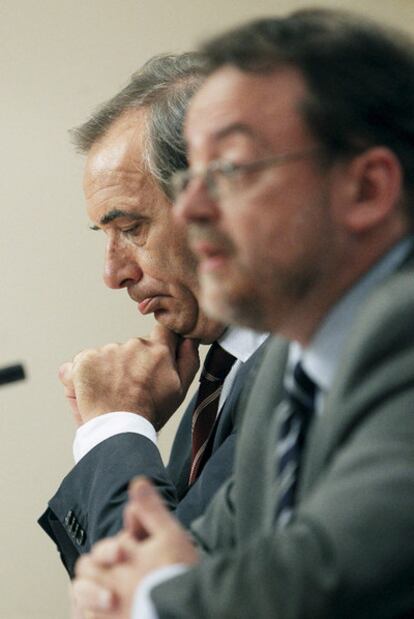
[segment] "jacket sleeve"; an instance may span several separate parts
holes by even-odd
[[[74,564],[81,553],[88,552],[92,545],[98,540],[117,533],[122,528],[122,516],[127,497],[128,484],[136,475],[144,475],[151,479],[164,498],[168,507],[175,512],[177,517],[185,527],[203,513],[219,488],[232,473],[236,438],[236,405],[241,387],[245,384],[245,377],[259,356],[260,349],[239,371],[231,392],[223,408],[214,442],[213,452],[196,483],[188,488],[191,446],[191,423],[195,397],[191,401],[181,420],[172,448],[169,465],[164,467],[157,447],[148,439],[138,434],[128,433],[117,435],[97,445],[76,465],[63,481],[44,514],[38,522],[56,544],[67,571],[73,576]]]
[[[74,565],[80,554],[87,552],[96,541],[115,534],[122,528],[122,518],[127,496],[128,483],[137,475],[144,475],[153,481],[164,498],[167,505],[176,515],[183,525],[187,527],[204,512],[218,489],[232,473],[235,444],[235,434],[229,418],[229,431],[213,453],[195,484],[189,489],[187,485],[189,466],[189,443],[192,432],[187,427],[191,411],[185,413],[175,439],[169,466],[165,469],[157,448],[150,440],[138,434],[130,433],[116,435],[99,444],[83,458],[79,462],[65,478],[38,523],[55,543],[69,575],[73,576]]]
[[[139,475],[146,475],[156,486],[170,509],[175,509],[177,502],[175,487],[163,464],[157,447],[147,438],[135,433],[127,433],[114,436],[100,443],[83,458],[79,462],[64,479],[55,495],[50,501],[46,511],[39,520],[39,524],[55,542],[67,571],[73,576],[74,563],[80,554],[88,551],[97,540],[117,533],[122,527],[123,509],[127,500],[127,491],[130,480]]]

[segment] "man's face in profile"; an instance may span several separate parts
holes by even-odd
[[[174,219],[171,205],[148,171],[144,158],[145,113],[142,109],[127,112],[111,126],[107,132],[91,149],[87,157],[84,181],[84,187],[88,214],[95,229],[103,230],[106,237],[104,280],[107,286],[114,289],[125,288],[141,314],[146,315],[153,313],[157,320],[169,329],[186,336],[204,339],[212,325],[199,310],[197,298],[198,286],[194,258],[187,245],[184,227]]]

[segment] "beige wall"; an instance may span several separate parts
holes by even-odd
[[[0,390],[0,494],[2,502],[0,533],[0,619],[62,619],[68,616],[66,595],[67,579],[53,547],[34,522],[71,463],[72,422],[55,375],[58,365],[83,348],[146,333],[152,320],[139,317],[126,295],[105,290],[101,280],[102,238],[88,231],[80,186],[82,162],[72,151],[65,131],[85,118],[93,106],[114,93],[141,63],[156,52],[184,50],[211,32],[245,18],[314,3],[281,0],[93,0],[0,0],[1,145],[0,150],[0,276],[2,296],[0,306],[0,367],[18,359],[27,362],[29,380]],[[414,0],[347,0],[320,4],[357,8],[414,31]],[[171,427],[162,440],[165,455],[172,434]]]

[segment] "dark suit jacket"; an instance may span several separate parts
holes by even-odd
[[[97,445],[77,464],[65,478],[54,496],[49,502],[48,508],[38,521],[40,525],[56,544],[67,571],[72,577],[75,562],[80,554],[87,552],[96,541],[116,533],[122,528],[122,516],[127,497],[128,484],[136,475],[145,475],[153,481],[169,506],[184,525],[188,526],[193,519],[201,515],[218,489],[232,472],[235,447],[236,420],[234,414],[238,397],[248,374],[261,354],[263,344],[238,371],[230,393],[224,404],[212,436],[212,453],[199,478],[189,489],[188,484],[191,454],[191,419],[196,396],[192,400],[183,417],[173,444],[169,465],[164,467],[158,449],[149,439],[134,433],[126,433],[114,436]]]
[[[316,417],[308,438],[299,480],[299,494],[293,520],[283,530],[274,524],[279,490],[276,474],[275,448],[279,424],[277,406],[281,399],[287,347],[285,342],[275,339],[268,347],[249,397],[237,448],[234,478],[225,484],[212,502],[204,517],[194,524],[194,533],[207,556],[198,567],[155,588],[152,594],[160,619],[252,619],[391,619],[414,609],[414,265],[412,260],[375,289],[359,312],[341,358],[337,375],[321,415]]]

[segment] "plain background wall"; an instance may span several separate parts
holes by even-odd
[[[141,318],[125,293],[105,290],[101,278],[104,239],[88,230],[81,189],[82,158],[74,154],[66,130],[84,120],[96,105],[115,93],[144,61],[155,53],[186,50],[211,33],[247,18],[314,4],[289,0],[33,0],[0,0],[0,123],[0,263],[1,267],[0,338],[0,367],[21,359],[28,365],[28,381],[0,389],[0,485],[1,507],[0,540],[0,619],[63,619],[68,617],[67,578],[52,544],[34,523],[70,465],[73,424],[56,377],[58,365],[83,348],[147,333],[153,318]],[[319,1],[323,5],[354,8],[414,32],[414,0]],[[161,440],[163,452],[166,457],[175,422],[170,423]]]

